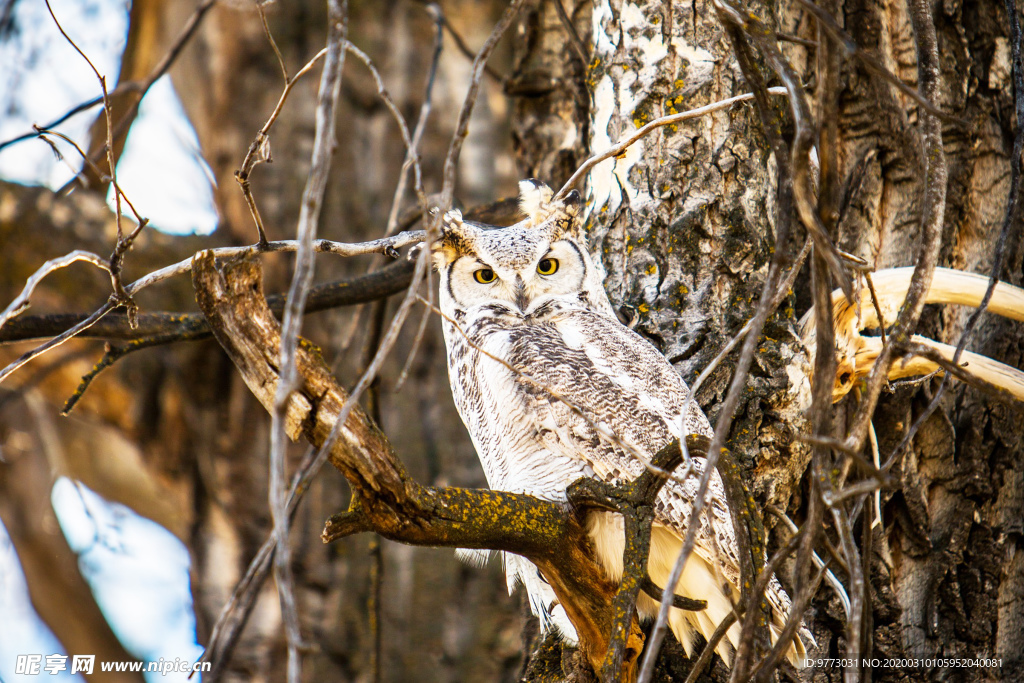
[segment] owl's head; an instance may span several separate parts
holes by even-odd
[[[448,312],[497,305],[513,315],[527,316],[552,299],[611,310],[602,287],[600,274],[596,271],[587,251],[580,223],[581,200],[578,192],[572,191],[563,199],[555,199],[550,188],[534,180],[520,181],[520,206],[528,218],[512,226],[503,228],[464,221],[459,210],[449,211],[443,218],[442,236],[434,251],[435,264],[440,272],[440,298],[442,309]]]

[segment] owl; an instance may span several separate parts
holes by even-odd
[[[498,228],[464,221],[457,210],[443,216],[442,237],[434,247],[450,382],[454,400],[479,456],[490,487],[565,503],[567,486],[583,476],[617,484],[638,477],[651,457],[669,442],[693,434],[712,436],[711,425],[695,402],[683,411],[688,388],[669,362],[648,341],[619,321],[602,286],[602,275],[590,257],[581,231],[581,199],[576,191],[557,201],[549,188],[535,181],[520,182],[521,208],[528,218],[508,228]],[[713,472],[695,547],[674,590],[679,595],[708,601],[704,611],[670,610],[669,626],[689,656],[693,653],[696,633],[708,639],[739,598],[739,564],[736,542],[722,480]],[[650,578],[665,587],[683,541],[705,461],[697,457],[695,472],[682,482],[668,480],[657,498],[649,562]],[[538,568],[520,555],[504,554],[510,593],[517,584],[525,586],[531,607],[545,629],[557,629],[567,639],[575,642],[576,632]],[[585,524],[600,564],[611,580],[620,580],[623,572],[624,524],[619,514],[601,511],[591,513]],[[775,613],[770,628],[776,637],[788,615],[790,600],[774,576],[766,593]],[[734,623],[716,649],[728,664],[738,642],[740,627]],[[642,593],[636,606],[642,619],[655,616],[660,605]],[[797,665],[805,656],[805,643],[797,638],[788,654]]]

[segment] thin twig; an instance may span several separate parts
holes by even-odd
[[[348,0],[328,0],[328,28],[327,51],[319,89],[315,132],[310,171],[302,198],[297,234],[299,244],[295,267],[282,322],[279,368],[280,378],[275,392],[271,426],[270,449],[269,501],[276,545],[274,573],[280,598],[288,645],[287,679],[289,683],[299,683],[301,676],[301,662],[299,652],[302,641],[291,573],[285,461],[287,438],[285,419],[289,399],[299,382],[296,352],[306,298],[312,283],[314,268],[314,243],[335,144],[336,107],[339,96],[346,51],[345,46],[348,28]]]
[[[393,254],[397,248],[422,241],[425,236],[424,231],[408,231],[394,236],[361,243],[345,243],[326,240],[315,240],[312,249],[318,253],[327,253],[344,256],[379,253]],[[21,356],[0,371],[0,382],[26,363],[72,338],[92,326],[113,309],[115,304],[107,302],[88,317],[53,339]],[[194,256],[152,272],[124,288],[132,297],[140,290],[179,275],[190,272]],[[283,252],[292,252],[297,250],[299,242],[292,240],[270,242],[264,249],[259,244],[242,247],[228,247],[210,250],[215,258],[227,258],[260,253]]]
[[[878,76],[895,87],[932,115],[964,127],[969,124],[962,119],[944,112],[932,103],[917,90],[903,82],[900,78],[887,69],[884,65],[858,46],[856,42],[847,32],[843,30],[832,16],[822,8],[809,0],[798,0],[801,4],[811,12],[819,21],[821,26],[848,54],[853,56],[870,72]]]
[[[865,383],[863,402],[848,432],[847,442],[853,451],[860,452],[867,435],[868,427],[894,359],[895,347],[908,341],[920,317],[938,260],[945,210],[947,174],[940,123],[936,117],[922,110],[921,117],[924,170],[921,216],[921,244],[910,285],[902,307],[890,335],[889,343],[883,346]],[[916,39],[919,80],[922,93],[930,100],[938,100],[940,73],[937,41],[930,7],[925,0],[911,0],[911,21]]]
[[[109,266],[103,259],[94,253],[80,250],[75,250],[63,256],[49,260],[27,279],[25,286],[22,291],[0,314],[0,329],[4,326],[7,322],[29,308],[29,299],[37,286],[46,276],[57,270],[77,262],[83,261],[88,262],[103,270],[109,272]]]
[[[128,314],[130,324],[134,325],[138,307],[124,288],[121,275],[124,257],[138,235],[148,222],[136,215],[139,224],[128,237],[124,236],[122,225],[122,193],[117,184],[117,173],[114,157],[112,108],[106,84],[106,78],[98,70],[93,63],[64,30],[52,9],[49,0],[45,0],[47,9],[57,28],[64,38],[87,63],[99,82],[102,92],[106,130],[106,152],[109,177],[117,190],[114,195],[115,203],[116,243],[109,260],[108,270],[117,304],[125,306]],[[93,166],[87,163],[86,167]]]
[[[93,162],[106,155],[110,159],[108,152],[111,147],[110,141],[115,138],[120,138],[135,119],[142,100],[155,81],[164,75],[185,45],[197,29],[204,15],[214,4],[217,0],[203,0],[186,24],[176,42],[139,88],[139,95],[120,119],[115,126],[110,126],[108,121],[108,143],[96,151]],[[63,194],[69,191],[75,183],[79,183],[80,171],[59,190],[57,194]]]
[[[263,6],[263,2],[257,0],[255,4],[264,32],[271,46],[282,72],[284,82],[287,85],[290,79],[284,59],[269,27]]]
[[[715,469],[733,420],[762,329],[771,311],[786,245],[789,237],[789,220],[779,220],[775,248],[753,320],[749,331],[746,335],[727,395],[721,409],[708,455],[706,468],[701,477],[687,525],[687,529],[683,544],[666,585],[674,586],[678,581],[692,551],[700,524],[700,517],[706,503],[706,496],[712,473]],[[668,602],[662,602],[655,624],[648,641],[638,683],[648,683],[652,680],[656,658],[666,633],[670,606]],[[756,92],[748,97],[758,99],[759,110],[767,93],[758,82],[752,83]],[[780,183],[780,205],[788,206],[788,189],[786,183]],[[750,595],[744,595],[744,599],[750,599]]]
[[[439,12],[434,18],[439,18],[441,25],[450,35],[459,51],[468,58],[474,59],[476,55],[468,46],[461,36],[450,23],[443,12]],[[499,84],[504,82],[505,78],[495,71],[490,67],[485,65],[484,72]],[[426,0],[418,0],[429,8],[433,6],[440,10],[442,9],[438,3]]]
[[[715,5],[721,16],[743,30],[751,39],[785,86],[795,127],[790,159],[793,196],[798,214],[807,231],[814,238],[816,251],[825,259],[829,269],[848,298],[853,299],[852,281],[846,264],[833,243],[816,209],[810,164],[810,154],[814,145],[815,127],[809,105],[803,91],[802,83],[773,38],[774,32],[752,12],[746,12],[735,6],[728,0],[715,0]]]
[[[265,246],[268,240],[261,216],[251,191],[249,177],[254,167],[260,163],[271,159],[269,132],[278,118],[293,87],[319,60],[327,54],[327,48],[323,48],[315,55],[291,78],[286,80],[285,86],[271,115],[250,144],[240,168],[235,173],[235,178],[239,185],[258,231],[259,244]]]
[[[832,571],[828,569],[826,564],[820,557],[817,552],[813,552],[812,556],[815,564],[819,569],[826,568],[825,575],[825,580],[833,589],[842,606],[847,617],[849,617],[850,609],[850,602],[846,589]],[[800,533],[799,529],[796,525],[784,511],[773,505],[767,505],[766,510],[783,522],[793,535]]]
[[[426,81],[424,98],[410,144],[407,149],[405,159],[400,170],[384,235],[389,236],[397,229],[401,202],[405,194],[409,170],[418,154],[419,147],[432,107],[433,90],[443,45],[443,15],[438,3],[429,3],[426,7],[435,22],[435,39],[431,62]],[[423,211],[427,210],[421,178],[417,175],[416,185]],[[417,174],[421,171],[417,165]]]
[[[555,199],[562,198],[596,166],[603,161],[620,155],[631,146],[658,128],[705,115],[727,108],[735,104],[754,99],[755,95],[751,93],[746,93],[700,107],[675,114],[655,119],[633,133],[626,139],[601,152],[594,155],[585,161],[572,175],[555,195]],[[776,95],[784,95],[788,93],[784,87],[768,88],[769,93]]]
[[[565,30],[570,43],[584,70],[587,66],[588,62],[585,49],[579,35],[574,26],[562,3],[562,0],[551,0],[555,7],[557,15]]]
[[[219,671],[226,665],[256,601],[260,589],[271,572],[276,543],[271,531],[250,563],[246,572],[236,585],[231,596],[220,612],[211,632],[209,641],[199,662],[211,662],[213,667],[209,677],[215,680],[219,678]],[[309,447],[303,460],[292,479],[288,500],[289,515],[293,516],[309,487],[301,474],[306,472],[315,455],[315,450]],[[348,528],[353,533],[358,530],[368,530],[368,526],[362,529],[358,525],[349,523]]]
[[[207,11],[212,8],[217,0],[203,0],[192,14],[172,46],[146,79],[121,83],[107,95],[111,99],[130,92],[138,92],[140,101],[154,82],[164,75],[177,58],[200,24]],[[58,118],[40,127],[44,129],[53,129],[76,115],[104,103],[103,95],[77,105]],[[0,143],[0,151],[13,144],[37,137],[37,133],[33,131],[25,133]]]
[[[58,131],[45,129],[38,127],[34,127],[39,138],[49,143],[54,150],[58,153],[56,146],[46,138],[49,136],[53,136],[62,140],[71,146],[79,155],[85,164],[89,166],[98,176],[111,181],[116,191],[130,208],[136,219],[136,222],[140,225],[147,223],[149,220],[142,217],[114,179],[106,175],[102,171],[81,147],[78,143],[68,136]]]
[[[735,655],[730,680],[732,682],[749,680],[745,652],[754,650],[752,639],[748,635],[745,639],[742,634],[749,634],[758,620],[764,620],[760,603],[772,577],[777,572],[783,561],[799,547],[801,540],[807,536],[810,528],[805,522],[803,530],[793,536],[778,550],[773,554],[747,592],[747,597],[739,604],[743,615],[740,643]],[[794,611],[791,606],[789,617],[801,620],[802,616]]]
[[[1020,200],[1022,172],[1022,156],[1024,152],[1024,63],[1022,59],[1022,37],[1015,0],[1005,0],[1006,11],[1009,18],[1012,43],[1012,65],[1015,112],[1017,131],[1014,139],[1013,152],[1010,158],[1011,170],[1010,186],[1003,224],[995,248],[989,284],[981,301],[968,320],[949,365],[939,363],[948,370],[928,405],[916,420],[886,460],[886,469],[891,468],[897,462],[920,428],[937,408],[945,391],[949,385],[951,375],[962,371],[959,360],[967,345],[1000,280],[1007,249],[1008,239],[1014,227],[1021,224],[1021,204]],[[931,360],[938,362],[933,356]]]
[[[718,625],[711,637],[705,645],[698,658],[694,663],[692,668],[684,683],[697,683],[700,676],[707,667],[718,645],[726,634],[731,626],[737,621],[738,617],[736,611],[731,611],[726,616]]]
[[[428,303],[424,308],[416,334],[414,338],[412,346],[402,370],[394,387],[394,391],[397,392],[401,389],[407,379],[418,351],[421,345],[425,335],[433,304],[434,290],[432,279],[432,274],[429,270],[427,274]]]
[[[398,126],[407,151],[405,164],[411,164],[415,172],[415,188],[423,203],[427,203],[423,192],[422,175],[419,158],[413,138],[409,130],[408,125],[385,86],[382,77],[370,58],[361,50],[353,44],[346,40],[345,49],[355,55],[369,70],[377,87],[378,95],[385,104]]]
[[[687,525],[687,529],[683,544],[666,585],[676,586],[695,543],[701,515],[706,503],[706,496],[712,474],[716,467],[748,376],[749,369],[754,357],[761,331],[769,315],[784,252],[782,246],[788,237],[780,233],[777,237],[777,247],[772,259],[751,329],[746,336],[727,395],[720,411],[711,445],[708,450],[707,464],[701,478]],[[647,645],[640,681],[651,681],[655,660],[666,632],[670,605],[667,600],[661,604],[655,626]]]
[[[476,101],[483,73],[488,59],[499,41],[511,24],[525,3],[525,0],[511,0],[498,22],[474,59],[469,89],[463,103],[445,161],[443,173],[443,182],[440,200],[440,209],[433,225],[439,227],[442,214],[451,207],[456,183],[456,170],[462,147],[467,136],[469,123]]]
[[[697,392],[718,366],[746,336],[753,327],[755,317],[751,317],[745,324],[704,368],[690,387],[680,414],[688,414],[690,404],[694,402]],[[782,283],[778,287],[770,306],[771,310],[776,310],[790,293],[805,260],[810,252],[812,241],[808,238]]]
[[[109,300],[87,318],[54,338],[24,354],[1,370],[0,371],[0,384],[16,370],[33,359],[65,343],[93,325],[116,307]]]
[[[786,653],[789,646],[802,624],[802,614],[806,610],[811,598],[817,591],[823,576],[827,570],[827,566],[822,566],[812,580],[791,604],[789,616],[770,654],[758,663],[750,675],[752,680],[756,683],[766,683]]]

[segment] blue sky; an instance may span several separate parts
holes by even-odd
[[[194,130],[188,121],[168,76],[155,83],[141,104],[138,120],[133,125],[118,167],[118,182],[139,211],[156,228],[175,233],[209,233],[217,225],[211,189],[212,176],[202,160]],[[22,0],[16,3],[17,35],[0,43],[0,63],[10,67],[0,71],[0,140],[6,140],[31,130],[33,124],[45,125],[78,104],[103,94],[93,71],[60,34],[41,0]],[[60,23],[106,78],[108,91],[115,86],[127,30],[128,4],[120,0],[50,0]],[[76,152],[67,144],[57,140],[67,164],[56,160],[48,145],[40,140],[28,140],[0,151],[0,178],[58,189],[82,166]],[[100,108],[76,116],[57,129],[84,145],[88,130]]]

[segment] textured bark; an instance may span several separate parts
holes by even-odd
[[[604,263],[610,297],[691,381],[752,313],[774,237],[774,164],[749,104],[653,134],[622,157],[605,162],[591,173],[588,185],[591,249]],[[883,492],[885,533],[875,533],[871,578],[875,657],[1002,657],[1006,680],[1015,680],[1021,670],[1020,470],[1019,405],[992,404],[975,391],[958,386],[921,431],[900,466],[900,490]],[[1002,5],[946,3],[936,7],[942,82],[938,106],[969,121],[967,129],[944,124],[944,148],[950,170],[940,265],[987,274],[1009,194],[1009,167],[1014,131],[1007,20]],[[588,80],[594,98],[589,127],[591,152],[599,151],[655,117],[747,91],[710,3],[596,2]],[[879,268],[913,264],[918,249],[921,159],[916,104],[848,58],[842,64],[836,133],[839,245]],[[780,505],[799,518],[806,505],[804,476],[809,452],[794,438],[804,428],[799,409],[807,370],[791,325],[809,305],[808,280],[802,276],[789,303],[768,324],[730,443],[747,470],[759,500]],[[856,0],[840,4],[838,20],[865,51],[913,86],[918,78],[913,36],[904,3]],[[875,420],[884,459],[927,402],[927,394],[909,386],[884,399]],[[1021,326],[984,317],[971,348],[1020,368]],[[842,611],[832,594],[822,590],[812,620],[822,655],[842,655]],[[749,8],[781,31],[814,42],[822,37],[811,17],[798,3],[782,3],[773,15],[762,7]],[[955,344],[969,311],[927,310],[921,333]],[[781,48],[805,82],[817,82],[815,47],[783,42]],[[712,420],[729,378],[728,359],[697,396]],[[1020,224],[1014,226],[1003,280],[1021,281]],[[930,680],[935,671],[876,669],[873,680]],[[946,671],[959,680],[989,680],[1000,673],[976,669]],[[816,680],[840,680],[840,668],[815,672]],[[526,157],[526,168],[543,167],[545,161]],[[538,132],[537,149],[547,151],[544,132]]]

